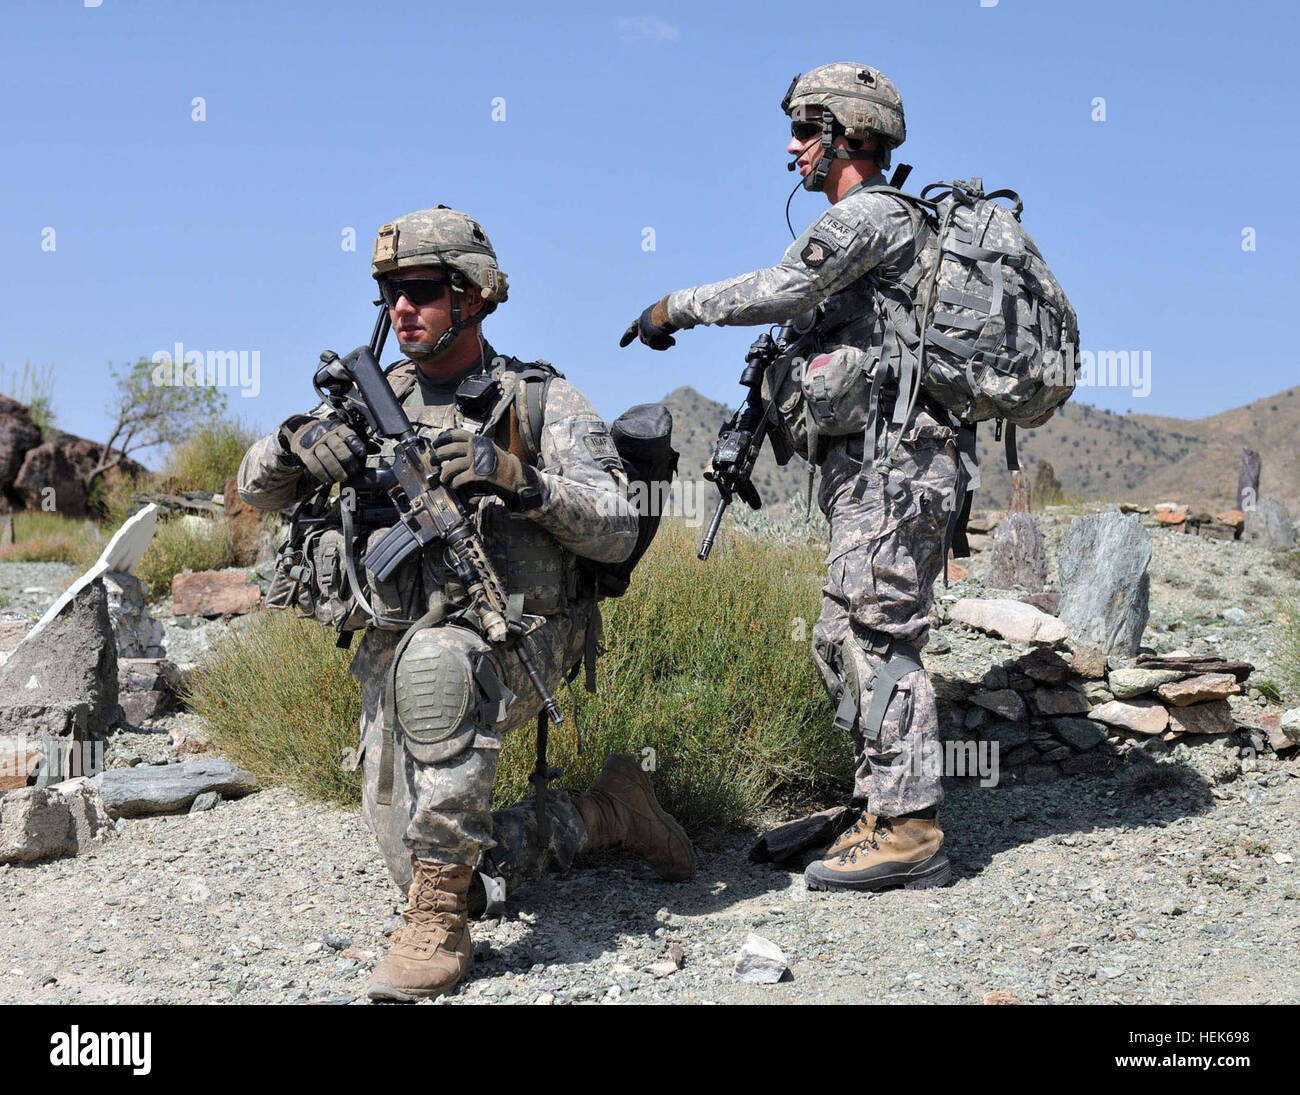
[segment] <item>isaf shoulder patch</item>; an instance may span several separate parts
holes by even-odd
[[[607,467],[616,466],[620,463],[620,458],[615,444],[610,434],[603,433],[589,433],[584,439],[586,445],[592,456],[603,465]]]
[[[828,212],[812,228],[811,232],[833,242],[837,247],[847,247],[857,235],[856,231],[849,225],[839,220]]]

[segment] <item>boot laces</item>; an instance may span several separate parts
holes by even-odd
[[[868,846],[874,851],[878,851],[880,847],[878,840],[890,841],[888,824],[880,824],[885,819],[877,818],[866,834],[863,840],[841,853],[838,861],[840,866],[856,862],[857,854],[864,846]],[[851,828],[857,828],[860,823]]]

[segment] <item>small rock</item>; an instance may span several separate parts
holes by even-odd
[[[326,932],[323,938],[324,944],[331,949],[337,951],[343,951],[351,945],[351,937],[345,934],[337,932]]]
[[[1292,743],[1300,743],[1300,707],[1287,710],[1282,714],[1279,724],[1280,733]]]
[[[1074,652],[1074,657],[1071,667],[1075,673],[1082,677],[1092,679],[1099,679],[1105,677],[1107,657],[1105,651],[1095,647],[1079,647]]]
[[[1008,990],[994,990],[983,994],[980,1000],[981,1005],[999,1006],[1004,1005],[1018,1005],[1022,1002],[1015,994]]]
[[[196,797],[189,810],[190,814],[208,811],[214,809],[222,800],[221,794],[214,792],[204,792]]]
[[[751,932],[737,955],[733,967],[733,978],[743,982],[761,984],[773,984],[779,982],[788,970],[788,963],[781,949],[771,941]]]
[[[1248,613],[1237,607],[1230,607],[1223,610],[1221,614],[1223,619],[1235,625],[1242,625],[1250,622],[1251,617]]]

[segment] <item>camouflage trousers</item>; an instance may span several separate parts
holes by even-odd
[[[515,654],[486,644],[475,632],[451,622],[437,625],[438,639],[472,657],[489,657],[500,681],[516,696],[500,723],[477,722],[467,747],[438,763],[424,763],[408,753],[397,733],[387,763],[394,764],[390,803],[379,801],[383,767],[384,695],[401,632],[368,630],[350,668],[361,685],[363,706],[361,725],[363,780],[362,813],[398,886],[410,886],[410,854],[442,862],[476,866],[487,851],[496,874],[503,876],[509,890],[552,869],[566,870],[587,836],[578,810],[567,793],[557,790],[548,797],[550,840],[546,850],[538,846],[532,801],[494,813],[491,808],[494,780],[504,735],[535,719],[542,702]],[[570,613],[549,617],[532,634],[542,672],[552,693],[562,688],[565,668],[580,659],[590,607],[576,605]]]
[[[934,583],[943,566],[943,535],[956,496],[957,458],[954,432],[919,408],[911,428],[898,447],[888,484],[901,489],[891,493],[878,475],[870,478],[860,500],[853,497],[858,461],[849,459],[841,442],[823,464],[822,506],[830,522],[830,546],[821,615],[813,631],[813,654],[837,713],[837,722],[850,730],[855,746],[855,802],[882,816],[893,816],[938,805],[943,796],[939,774],[922,762],[939,744],[935,693],[924,668],[903,672],[909,664],[919,665],[920,650],[927,644]],[[891,668],[900,673],[878,728],[867,724],[877,670],[901,653],[917,661],[900,660]],[[878,457],[898,433],[892,423],[877,439]]]

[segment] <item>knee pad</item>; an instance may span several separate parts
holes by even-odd
[[[498,719],[502,686],[486,654],[486,644],[477,636],[462,629],[430,628],[415,634],[400,653],[393,673],[393,709],[405,751],[420,763],[442,763],[470,747],[477,733]]]

